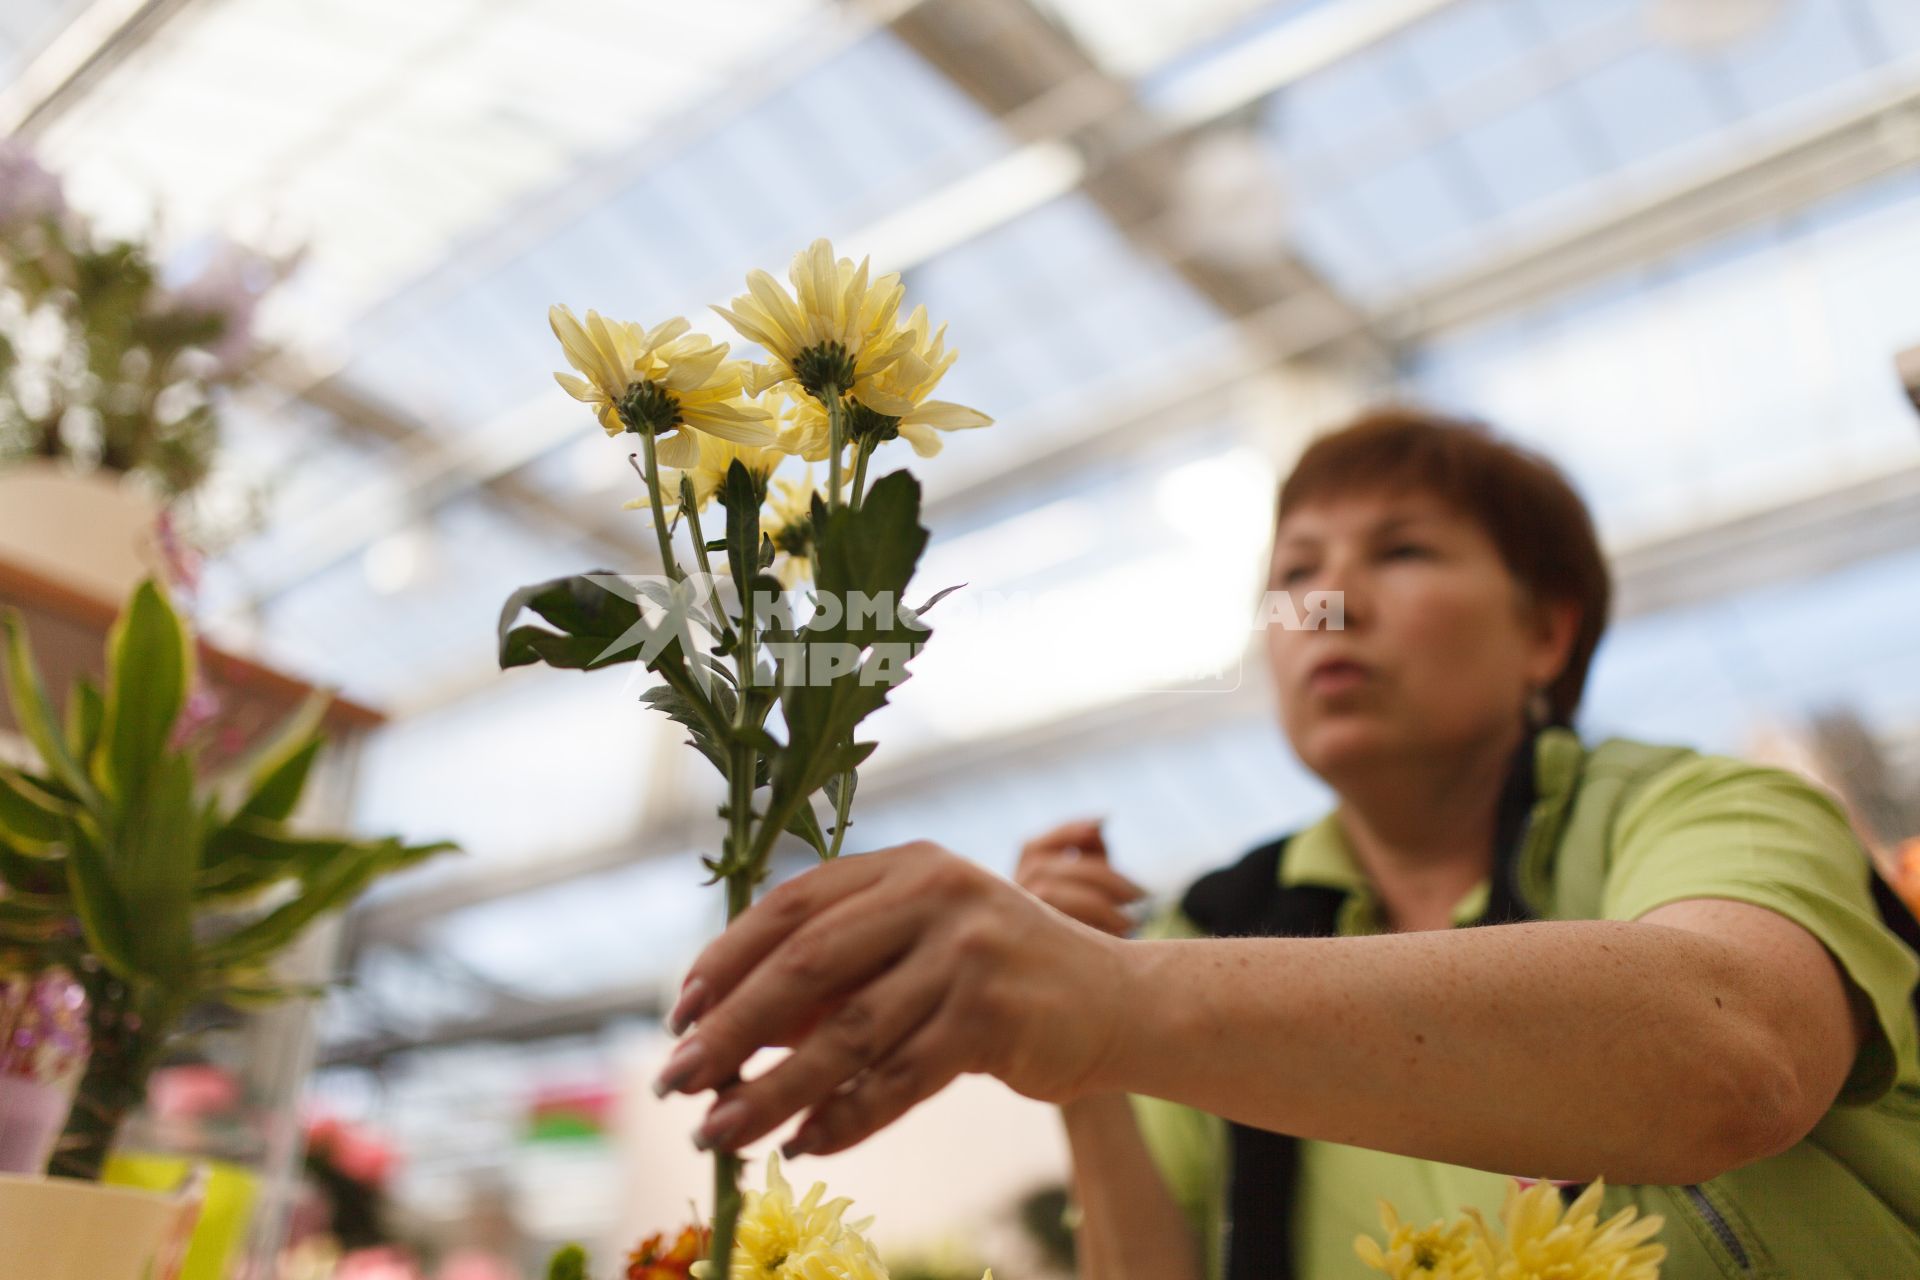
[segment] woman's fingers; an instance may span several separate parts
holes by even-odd
[[[911,946],[920,926],[909,914],[863,900],[838,906],[781,941],[731,991],[724,991],[674,1050],[656,1083],[656,1092],[696,1092],[732,1081],[743,1063],[759,1048],[779,1043],[801,1043],[805,1029],[822,1018],[821,1007],[846,992],[865,986]]]
[[[802,1111],[819,1105],[897,1047],[939,1007],[948,978],[927,965],[904,964],[890,970],[838,1006],[801,1039],[795,1052],[755,1079],[723,1089],[695,1138],[701,1149],[732,1149],[753,1141]]]
[[[685,980],[679,1000],[668,1018],[668,1029],[678,1035],[735,986],[784,939],[788,939],[809,921],[818,918],[834,905],[874,885],[882,876],[881,853],[833,859],[775,887],[729,925],[726,931],[703,951]]]
[[[1022,858],[1072,850],[1104,857],[1108,854],[1101,829],[1104,818],[1090,818],[1065,823],[1027,843],[1022,849]]]
[[[1019,882],[1023,888],[1050,906],[1082,922],[1118,936],[1128,936],[1134,924],[1120,908],[1147,896],[1141,887],[1115,872],[1102,861],[1085,859],[1069,862],[1054,859],[1029,869]]]
[[[1072,882],[1059,882],[1032,889],[1036,897],[1051,907],[1075,920],[1113,935],[1125,937],[1132,931],[1133,923],[1108,896],[1094,889]]]
[[[962,1033],[942,1007],[898,1047],[870,1067],[847,1088],[831,1096],[815,1109],[781,1150],[789,1158],[802,1154],[828,1155],[853,1146],[904,1115],[910,1109],[941,1090],[966,1069]]]

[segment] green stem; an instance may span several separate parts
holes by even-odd
[[[702,528],[698,506],[685,500],[691,495],[683,489],[681,510],[687,517],[699,567],[706,576],[711,577],[711,561]]]
[[[730,753],[729,833],[727,840],[727,917],[729,924],[750,906],[759,863],[753,855],[752,804],[759,755],[753,746],[741,740],[752,719],[749,708],[756,675],[757,637],[749,567],[746,581],[737,583],[741,595],[740,646],[735,656],[739,687],[735,718],[735,742]],[[731,1274],[731,1260],[742,1199],[738,1182],[743,1162],[736,1153],[715,1152],[715,1187],[711,1274],[724,1279]]]
[[[652,431],[640,431],[643,447],[644,469],[643,476],[647,489],[664,572],[669,578],[678,581],[682,576],[675,561],[660,492],[655,440]]]
[[[856,509],[860,506],[864,493],[868,462],[874,447],[871,441],[861,443],[857,451],[850,505]]]
[[[835,802],[835,824],[831,843],[827,855],[828,860],[839,856],[847,827],[853,788],[850,784],[850,774],[839,774],[840,783]]]
[[[845,443],[844,404],[840,387],[829,385],[822,388],[823,402],[828,416],[830,431],[829,470],[829,510],[841,507],[842,455]]]

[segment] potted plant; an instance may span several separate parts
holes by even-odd
[[[211,1002],[247,1007],[295,995],[273,973],[274,960],[316,919],[353,901],[371,882],[449,846],[296,834],[288,826],[323,742],[318,727],[325,701],[314,699],[256,751],[221,772],[203,777],[193,734],[181,732],[195,667],[190,635],[161,590],[149,580],[137,589],[109,635],[104,689],[77,681],[58,721],[17,616],[3,618],[5,677],[16,723],[40,763],[36,769],[0,768],[0,957],[18,969],[65,970],[84,990],[89,1054],[48,1171],[58,1180],[97,1181],[110,1148],[191,1008]],[[64,1275],[31,1265],[34,1248],[11,1238],[0,1256],[0,1279]],[[85,1280],[117,1280],[104,1270],[84,1272]]]
[[[166,559],[156,529],[163,507],[195,525],[192,510],[180,507],[210,475],[217,438],[219,395],[243,379],[261,355],[251,321],[262,297],[285,273],[286,266],[227,243],[204,250],[198,273],[174,282],[147,243],[101,236],[65,200],[60,183],[17,142],[0,142],[0,549],[37,571],[116,601]]]

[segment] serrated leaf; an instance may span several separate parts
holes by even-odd
[[[745,589],[755,575],[761,538],[760,519],[760,499],[750,474],[742,462],[736,458],[730,465],[722,485],[721,497],[727,516],[726,529],[727,559],[733,581]]]
[[[927,638],[927,630],[910,627],[894,607],[867,612],[846,607],[816,615],[799,634],[807,646],[852,645],[864,650],[880,645],[852,670],[823,684],[809,678],[811,670],[782,686],[780,699],[789,739],[772,763],[770,813],[783,823],[809,795],[865,759],[874,746],[851,741],[863,718],[885,703],[891,686],[907,676],[902,663],[893,682],[878,678],[881,663],[891,670],[894,660]],[[920,489],[909,473],[900,470],[874,483],[860,509],[842,508],[826,514],[816,531],[817,585],[823,598],[837,598],[847,607],[855,591],[892,606],[899,605],[927,541],[927,530],[918,523]]]
[[[785,824],[785,830],[804,840],[823,859],[827,857],[829,850],[827,838],[817,818],[810,799],[803,798]]]
[[[512,593],[504,604],[498,627],[500,666],[507,668],[541,662],[569,669],[587,669],[633,660],[637,654],[627,651],[596,662],[600,654],[642,620],[637,603],[599,585],[592,578],[617,578],[611,571],[599,570],[529,585]],[[557,629],[557,633],[536,626],[513,626],[523,609],[530,609]]]

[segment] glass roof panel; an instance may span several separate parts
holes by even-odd
[[[1263,128],[1296,196],[1298,237],[1309,258],[1349,294],[1368,299],[1399,293],[1471,266],[1500,247],[1594,215],[1595,210],[1725,161],[1732,147],[1764,147],[1812,117],[1843,111],[1887,84],[1874,70],[1903,47],[1871,0],[1791,0],[1763,30],[1724,49],[1694,51],[1658,43],[1639,4],[1476,0],[1447,7],[1387,40],[1278,92],[1262,112]],[[1328,224],[1356,217],[1389,254],[1393,274],[1388,276]],[[1915,68],[1904,62],[1896,74],[1910,82]]]
[[[470,0],[421,0],[398,6],[371,0],[341,0],[322,6],[291,0],[209,0],[184,10],[50,129],[46,148],[94,206],[112,209],[123,226],[160,214],[171,234],[194,235],[244,222],[275,223],[280,237],[305,242],[349,311],[390,295],[396,282],[435,264],[452,239],[491,220],[507,201],[555,181],[669,122],[675,112],[718,93],[745,69],[772,58],[793,59],[796,28],[819,8],[817,0],[716,0],[696,6],[590,0],[477,6]]]
[[[0,12],[0,86],[9,85],[87,6],[87,0],[11,0]]]
[[[1241,37],[1277,21],[1326,4],[1331,0],[1129,0],[1124,4],[1107,0],[1034,0],[1036,7],[1058,20],[1106,70],[1126,78],[1142,75],[1190,51],[1226,36]]]
[[[1698,524],[1920,459],[1920,437],[1892,369],[1893,353],[1920,340],[1903,280],[1920,277],[1920,176],[1909,173],[1815,207],[1789,221],[1724,239],[1520,315],[1445,337],[1416,358],[1412,379],[1424,395],[1480,415],[1539,445],[1566,465],[1592,501],[1604,534],[1624,541]]]

